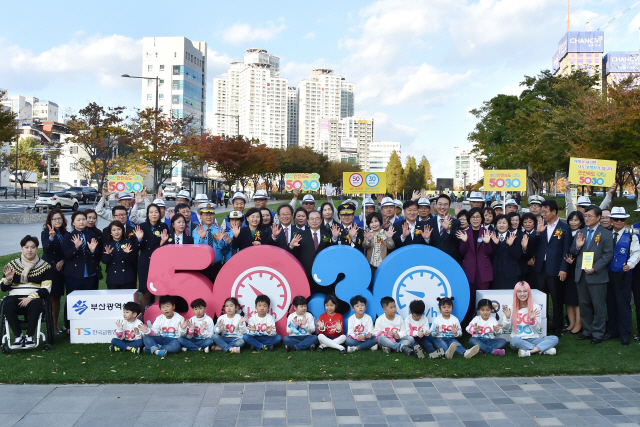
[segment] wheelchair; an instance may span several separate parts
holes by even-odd
[[[41,339],[44,344],[43,349],[48,351],[52,349],[52,345],[55,339],[55,333],[53,329],[53,317],[50,299],[46,298],[41,301],[44,307],[44,311],[39,316],[36,332],[34,337],[36,345],[32,346],[13,345],[11,339],[11,329],[4,313],[4,299],[0,299],[0,323],[1,349],[2,353],[9,354],[11,350],[20,350],[33,349],[39,347]],[[22,330],[26,329],[28,320],[26,315],[19,315],[20,323]],[[41,330],[43,320],[45,324],[46,334]]]

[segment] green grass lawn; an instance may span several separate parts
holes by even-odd
[[[194,352],[174,354],[162,359],[155,355],[122,353],[110,354],[106,344],[71,345],[67,335],[58,336],[52,351],[34,350],[13,351],[8,355],[0,354],[0,384],[38,383],[150,383],[280,381],[312,381],[390,379],[430,377],[494,377],[517,376],[635,374],[640,373],[640,345],[634,341],[627,347],[622,347],[617,339],[595,346],[583,341],[577,341],[572,334],[561,337],[557,356],[538,356],[520,359],[516,352],[508,349],[506,357],[479,355],[469,360],[456,356],[451,360],[420,360],[400,354],[387,355],[381,351],[339,355],[337,351],[286,353],[282,346],[271,352],[231,354],[216,352],[207,354]],[[0,257],[0,267],[15,257],[15,255]],[[467,347],[467,334],[460,341]],[[101,289],[107,288],[103,280],[100,284]],[[226,215],[219,214],[219,221]]]

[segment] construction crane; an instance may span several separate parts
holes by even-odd
[[[618,18],[625,14],[633,8],[640,4],[640,1],[637,2],[629,6],[616,15],[610,19],[602,26],[596,31],[599,31],[604,30],[607,26]]]

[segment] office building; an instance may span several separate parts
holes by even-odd
[[[191,41],[184,37],[143,37],[142,95],[141,104],[142,108],[155,108],[157,95],[158,108],[165,113],[169,113],[178,118],[192,116],[203,131],[206,125],[206,116],[207,46],[206,42]],[[156,76],[158,80],[158,92],[156,95]]]
[[[353,108],[354,89],[353,84],[344,81],[341,76],[334,74],[334,70],[326,69],[314,69],[309,77],[299,82],[299,147],[314,147],[317,141],[319,129],[319,118],[332,119],[343,118],[343,110],[346,118],[353,114]],[[343,87],[345,104],[344,110],[342,106],[343,99]]]
[[[298,144],[299,132],[298,134],[299,118],[298,89],[295,87],[287,87],[287,105],[288,103],[287,112],[287,146],[297,146]]]
[[[602,55],[604,51],[604,31],[589,31],[585,32],[569,31],[559,40],[558,48],[552,59],[552,72],[557,76],[566,76],[571,74],[577,70],[583,70],[589,75],[602,76]],[[599,90],[602,86],[600,78],[594,87]]]
[[[244,61],[231,63],[228,72],[214,79],[214,109],[215,118],[212,130],[215,135],[224,135],[235,136],[239,134],[249,138],[255,138],[272,148],[284,148],[289,144],[287,120],[289,99],[288,88],[288,80],[279,76],[279,57],[269,54],[265,49],[249,49],[245,52]]]
[[[470,149],[455,147],[454,146],[455,154],[454,188],[459,189],[463,189],[465,180],[465,176],[464,174],[466,171],[466,185],[474,184],[484,178],[484,171],[480,164],[480,163],[475,154],[472,154]]]
[[[388,163],[393,150],[402,158],[401,153],[401,142],[381,141],[374,141],[369,145],[368,156],[369,156],[368,163],[369,166],[367,171],[374,172],[385,172]]]

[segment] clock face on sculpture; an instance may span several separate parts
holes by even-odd
[[[255,311],[255,298],[261,295],[266,295],[270,298],[271,302],[269,313],[273,315],[276,321],[283,317],[286,317],[288,308],[291,303],[291,289],[285,277],[279,272],[273,268],[262,266],[250,268],[239,274],[231,289],[231,293],[239,302],[246,315],[251,316]]]
[[[435,301],[439,297],[451,297],[451,289],[446,277],[440,271],[433,267],[427,266],[417,266],[405,270],[398,278],[393,288],[393,296],[396,301],[398,313],[405,318],[409,315],[409,304],[416,299],[423,300],[427,306]]]

